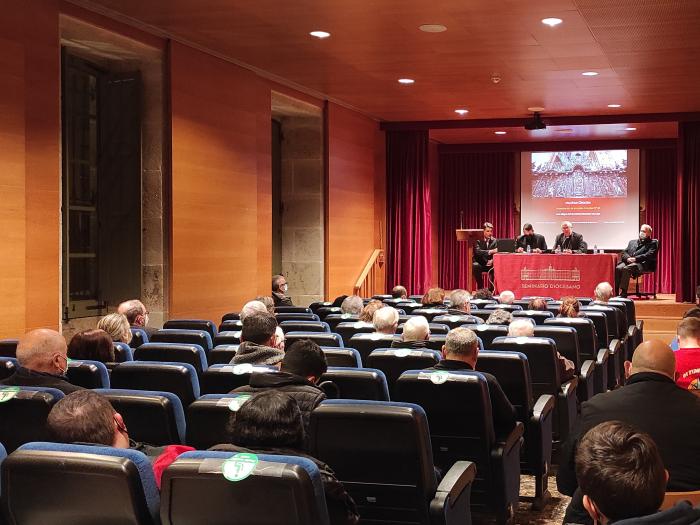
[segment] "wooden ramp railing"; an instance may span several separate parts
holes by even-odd
[[[385,283],[384,252],[382,249],[374,249],[369,259],[363,269],[353,288],[353,294],[363,297],[371,297],[376,294],[384,293]]]

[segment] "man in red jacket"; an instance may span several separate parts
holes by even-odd
[[[687,317],[681,321],[677,329],[679,349],[675,354],[676,360],[676,383],[683,388],[691,390],[700,390],[700,319],[695,317]]]

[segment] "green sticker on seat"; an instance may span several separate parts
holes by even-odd
[[[240,481],[250,476],[253,472],[258,462],[258,455],[251,453],[239,453],[225,461],[222,465],[222,472],[224,477],[228,480],[234,482]]]
[[[438,372],[433,372],[430,376],[430,380],[435,384],[442,384],[446,382],[448,380],[449,376],[449,372],[445,371],[436,371]]]
[[[21,389],[17,386],[14,386],[0,389],[0,403],[8,401],[12,399],[17,396]]]
[[[249,394],[243,394],[231,399],[228,405],[229,410],[236,412],[240,409],[240,407],[252,396]]]

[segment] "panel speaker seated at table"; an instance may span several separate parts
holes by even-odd
[[[523,235],[517,238],[515,243],[516,247],[516,252],[522,253],[523,252],[527,252],[529,246],[531,253],[542,253],[547,251],[547,246],[546,241],[543,235],[535,233],[532,224],[526,222],[523,226]]]
[[[553,249],[555,252],[559,250],[564,253],[586,253],[587,249],[587,244],[584,240],[582,234],[577,233],[572,230],[572,223],[569,221],[564,221],[561,225],[562,233],[558,235],[555,240]]]

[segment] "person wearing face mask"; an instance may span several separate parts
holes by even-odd
[[[290,298],[286,296],[288,290],[288,286],[286,278],[282,275],[275,275],[272,279],[272,296],[276,307],[277,306],[294,306]]]
[[[615,275],[616,293],[619,292],[620,297],[626,297],[629,284],[630,277],[636,278],[643,272],[652,272],[656,270],[658,248],[659,246],[658,240],[652,238],[652,228],[647,223],[641,226],[638,239],[631,240],[626,249],[621,255],[622,261],[617,265]]]
[[[149,313],[144,304],[139,299],[133,299],[122,302],[118,307],[117,313],[125,315],[131,327],[144,329],[149,337],[155,333],[157,329],[148,326],[149,320]]]
[[[63,336],[54,330],[46,329],[36,329],[27,333],[19,340],[16,352],[19,366],[11,376],[0,382],[1,386],[16,386],[56,388],[67,394],[84,389],[67,381],[66,373],[68,368],[67,345]]]
[[[516,241],[516,252],[521,253],[527,251],[527,247],[529,246],[532,253],[541,253],[547,251],[547,246],[546,241],[543,235],[536,234],[531,223],[525,223],[523,226],[523,234]]]

